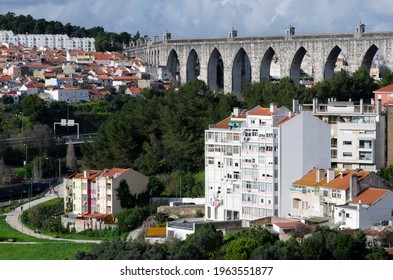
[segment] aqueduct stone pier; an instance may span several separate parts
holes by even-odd
[[[302,62],[306,56],[312,65],[312,75],[316,81],[326,80],[333,77],[336,62],[340,53],[344,53],[346,62],[352,72],[361,67],[370,68],[375,54],[379,51],[383,54],[386,66],[392,70],[393,58],[392,48],[393,40],[393,32],[365,32],[365,25],[360,23],[355,26],[354,33],[295,35],[295,29],[291,26],[287,27],[284,36],[246,37],[237,37],[237,31],[232,28],[229,32],[229,36],[225,38],[189,39],[173,40],[170,33],[165,32],[162,41],[157,36],[152,40],[148,39],[139,41],[125,50],[127,55],[140,58],[150,64],[157,65],[166,65],[177,82],[184,83],[196,78],[200,79],[206,82],[212,90],[216,90],[240,94],[244,85],[251,82],[259,81],[263,78],[270,79],[271,63],[278,63],[281,77],[289,77],[295,82],[299,82]]]

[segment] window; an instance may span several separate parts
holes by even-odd
[[[362,160],[372,160],[372,152],[360,151],[359,154],[359,159]]]
[[[350,214],[348,213],[346,213],[345,216],[346,218],[350,218]]]
[[[111,201],[112,200],[111,195],[107,195],[107,201]]]
[[[343,157],[352,157],[352,152],[343,152]]]
[[[359,142],[359,146],[360,148],[371,149],[372,147],[372,141],[370,140],[360,140]]]
[[[352,141],[343,141],[343,145],[352,145]]]

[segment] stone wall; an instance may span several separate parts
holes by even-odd
[[[224,65],[224,93],[239,91],[239,77],[233,76],[236,69],[238,54],[246,54],[251,66],[251,80],[256,82],[260,81],[261,76],[268,77],[270,73],[270,66],[273,61],[279,64],[280,76],[292,78],[295,82],[299,82],[301,64],[303,60],[307,60],[307,68],[311,70],[316,81],[332,78],[336,60],[339,54],[343,53],[351,71],[354,71],[360,67],[370,68],[373,57],[379,50],[384,56],[386,64],[391,69],[393,64],[393,32],[374,32],[358,34],[351,33],[310,35],[276,36],[266,37],[248,37],[178,40],[169,40],[154,44],[142,45],[126,50],[128,56],[136,56],[150,63],[165,65],[174,69],[173,65],[168,66],[173,63],[173,55],[177,56],[180,67],[181,84],[187,82],[187,77],[194,77],[186,68],[196,64],[190,63],[190,59],[198,58],[200,65],[200,79],[206,82],[213,90],[216,86],[214,74],[216,65],[208,66],[213,56],[219,53]]]
[[[168,206],[160,206],[157,210],[158,213],[164,213],[173,218],[176,219],[187,217],[198,217],[198,215],[203,215],[203,217],[205,213],[205,209],[204,205],[186,205],[182,206],[172,206],[174,207]]]

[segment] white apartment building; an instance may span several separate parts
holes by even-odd
[[[287,217],[290,213],[291,208],[290,187],[292,182],[303,175],[315,166],[324,167],[330,166],[330,130],[329,125],[310,115],[306,114],[293,115],[291,111],[284,107],[278,108],[273,104],[268,108],[262,108],[258,106],[248,111],[242,111],[236,108],[231,116],[206,130],[205,135],[205,181],[206,207],[205,216],[207,220],[221,221],[226,220],[243,219],[248,221],[269,216]]]
[[[354,102],[339,102],[331,100],[326,104],[319,104],[317,99],[313,99],[313,104],[302,104],[299,109],[303,113],[309,113],[330,124],[331,128],[331,156],[332,168],[345,169],[355,169],[359,168],[372,171],[386,166],[386,117],[384,113],[381,109],[381,105],[379,99],[376,105],[373,104],[369,105],[364,104],[362,99],[357,104]]]
[[[37,48],[48,47],[52,49],[67,49],[65,50],[74,49],[81,49],[85,51],[95,51],[95,38],[77,38],[73,37],[71,38],[67,35],[40,34],[15,34],[11,31],[0,31],[0,43],[11,43],[18,46],[20,45],[25,46],[31,48]]]
[[[143,192],[147,190],[147,185],[149,181],[148,177],[130,168],[126,169],[116,168],[100,170],[86,170],[82,173],[77,173],[71,178],[67,180],[66,189],[65,193],[67,194],[64,198],[64,206],[66,210],[72,207],[72,213],[76,215],[87,216],[93,214],[113,215],[123,210],[118,199],[116,190],[123,179],[128,183],[129,189],[131,194],[136,197]]]
[[[45,95],[49,97],[49,99],[53,101],[57,101],[73,103],[77,103],[83,101],[90,101],[90,99],[89,90],[77,89],[56,89],[52,90],[45,90]]]

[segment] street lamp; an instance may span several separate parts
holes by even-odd
[[[27,144],[24,144],[25,148],[25,156],[24,167],[27,163]]]
[[[59,166],[58,164],[59,172],[59,180],[61,177],[61,159],[58,159]]]

